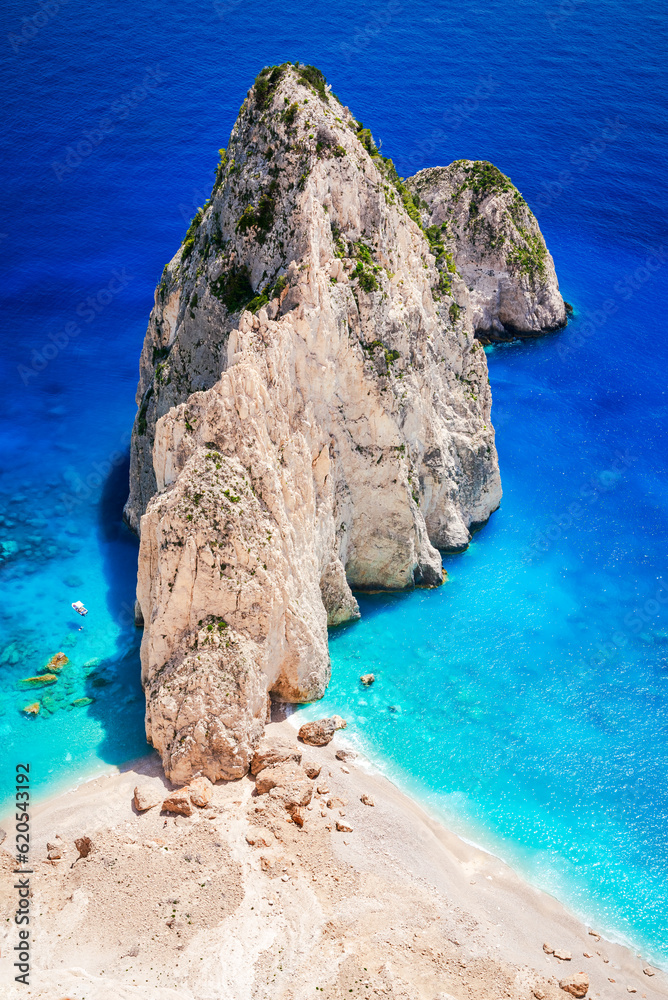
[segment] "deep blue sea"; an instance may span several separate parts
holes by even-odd
[[[15,762],[29,760],[36,794],[62,788],[145,752],[137,632],[132,622],[137,543],[121,523],[139,354],[157,279],[212,185],[216,162],[250,83],[264,64],[298,59],[321,67],[335,91],[381,142],[402,175],[462,157],[489,159],[510,175],[536,212],[576,317],[565,332],[536,342],[495,347],[488,354],[504,494],[502,506],[464,554],[447,558],[449,581],[441,590],[361,598],[362,621],[332,632],[333,681],[324,701],[305,712],[338,711],[349,720],[348,734],[388,773],[460,832],[499,854],[586,919],[668,967],[668,566],[667,398],[668,233],[666,229],[668,6],[565,0],[440,4],[419,0],[247,3],[237,0],[86,4],[78,0],[6,1],[0,14],[3,115],[0,240],[2,291],[0,470],[0,788],[9,794]],[[61,649],[71,659],[40,718],[25,718],[20,711],[35,696],[16,687]],[[69,604],[79,598],[91,609],[82,629]],[[361,689],[359,675],[373,670],[374,687]]]

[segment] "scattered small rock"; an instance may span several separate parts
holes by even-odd
[[[188,787],[191,802],[199,808],[205,808],[210,804],[213,793],[213,785],[207,777],[203,776],[198,776],[191,781]]]
[[[84,836],[75,840],[75,848],[76,846],[80,858],[85,858],[89,856],[93,847],[91,839],[87,836]]]
[[[162,811],[189,816],[192,814],[192,805],[188,788],[184,787],[173,791],[162,803]]]
[[[341,821],[336,821],[336,827],[337,831],[341,832],[348,833],[352,832],[352,827]]]
[[[315,779],[320,776],[321,769],[321,765],[319,765],[314,762],[304,762],[303,767],[307,775],[311,779]]]
[[[538,1000],[545,1000],[546,994],[542,988],[538,987],[534,987],[533,992],[534,997]]]
[[[588,934],[596,939],[596,941],[600,941],[600,935],[596,932],[594,930],[590,929],[588,933],[590,933]]]
[[[0,844],[2,844],[6,838],[7,835],[5,830],[4,829],[0,829]]]
[[[560,981],[559,986],[563,991],[580,1000],[586,996],[589,988],[589,979],[585,972],[580,972]]]
[[[356,752],[343,748],[337,751],[335,755],[336,759],[340,761],[352,761],[358,756]]]
[[[643,967],[643,972],[646,976],[651,977],[655,975],[655,971],[649,967]]]
[[[636,993],[637,991],[637,989],[636,988],[631,986],[627,986],[627,992],[630,993]]]
[[[63,853],[63,845],[58,843],[51,842],[47,842],[47,860],[61,860]]]
[[[590,959],[593,957],[590,953],[586,952],[583,952],[583,957]]]
[[[375,805],[374,801],[366,792],[360,796],[360,801],[364,804],[371,807]]]
[[[252,846],[258,846],[269,847],[273,844],[275,839],[273,834],[269,830],[262,828],[253,828],[248,831],[245,838],[248,844]]]
[[[299,828],[302,828],[304,824],[304,819],[302,811],[299,807],[293,807],[289,809],[292,820]]]
[[[317,746],[324,746],[331,742],[335,732],[339,729],[345,728],[347,724],[345,720],[338,716],[319,720],[302,725],[297,736],[306,744]]]
[[[375,682],[375,675],[373,673],[361,675],[360,679],[361,683],[366,686],[369,686]]]
[[[328,794],[330,790],[327,784],[319,784],[316,789],[318,793],[319,794],[324,795]]]
[[[544,943],[543,946],[543,951],[547,954],[554,954],[554,948],[550,945],[548,943]]]
[[[572,956],[569,951],[559,949],[555,949],[553,953],[556,958],[562,961],[572,961]]]
[[[343,808],[347,804],[346,800],[342,799],[339,797],[334,796],[327,800],[327,807],[330,809],[339,809]]]
[[[156,788],[150,785],[135,786],[134,793],[134,805],[138,812],[144,812],[160,804],[162,797],[161,792]]]

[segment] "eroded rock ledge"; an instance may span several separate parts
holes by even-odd
[[[405,588],[442,583],[440,551],[465,548],[472,527],[486,521],[501,499],[485,354],[474,335],[486,290],[464,275],[471,253],[460,211],[469,196],[444,197],[466,167],[425,182],[424,172],[406,186],[363,128],[329,91],[317,69],[287,65],[263,71],[245,100],[221,160],[210,201],[198,212],[179,251],[163,272],[142,353],[126,518],[140,534],[138,598],[145,626],[142,650],[147,732],[173,782],[184,782],[199,773],[213,780],[245,774],[266,721],[270,694],[296,703],[321,697],[330,677],[326,627],[360,615],[351,588]],[[551,259],[543,270],[505,269],[516,327],[559,325],[559,297]],[[479,202],[488,227],[507,225],[494,206],[506,191]],[[522,229],[543,239],[529,210],[522,204]],[[491,325],[509,322],[510,311],[488,309]]]

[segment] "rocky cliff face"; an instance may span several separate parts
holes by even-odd
[[[474,336],[474,298],[444,242],[452,236],[434,223],[426,228],[410,192],[375,148],[371,136],[328,90],[318,70],[287,65],[262,72],[245,100],[221,161],[211,199],[197,215],[158,287],[141,359],[127,519],[141,533],[138,596],[145,624],[142,652],[148,738],[161,753],[166,773],[179,783],[200,772],[214,780],[245,774],[267,716],[269,693],[296,703],[321,697],[329,678],[327,627],[359,615],[351,587],[401,588],[442,583],[440,551],[465,548],[472,527],[486,520],[501,500],[485,354]],[[420,207],[427,214],[428,191],[421,185]]]
[[[422,170],[406,183],[418,203],[424,228],[437,227],[442,233],[443,244],[468,287],[470,296],[470,321],[482,341],[510,339],[514,336],[536,336],[566,325],[566,309],[561,296],[553,261],[534,216],[518,189],[496,167],[485,161],[458,160],[447,167]]]

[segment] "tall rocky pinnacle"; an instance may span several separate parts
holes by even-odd
[[[360,616],[351,588],[403,589],[442,583],[441,550],[460,550],[501,501],[485,352],[473,334],[478,299],[462,277],[458,259],[459,228],[435,222],[445,188],[419,185],[418,204],[365,130],[329,91],[319,70],[288,64],[262,71],[244,102],[221,160],[211,198],[197,214],[158,287],[141,358],[126,519],[140,534],[138,597],[145,625],[141,652],[148,738],[161,754],[166,773],[178,783],[199,772],[214,780],[244,775],[266,720],[270,694],[295,703],[321,698],[330,678],[327,627]],[[558,294],[553,269],[532,275],[530,288],[522,271],[508,270],[536,323],[544,314],[530,303]]]

